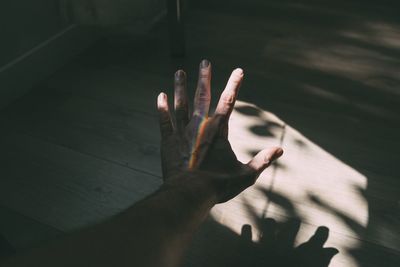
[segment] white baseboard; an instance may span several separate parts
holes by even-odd
[[[0,66],[0,109],[5,107],[8,104],[25,93],[37,83],[56,71],[58,69],[94,42],[97,38],[94,33],[84,28],[75,25],[71,25],[54,35],[17,58],[3,66]]]

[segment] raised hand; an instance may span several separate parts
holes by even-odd
[[[219,203],[229,200],[254,183],[262,171],[283,154],[283,149],[276,147],[263,150],[256,155],[251,161],[245,164],[238,161],[228,141],[228,121],[233,109],[240,86],[243,79],[243,70],[238,68],[233,71],[221,96],[214,114],[209,116],[211,93],[211,65],[209,61],[203,60],[200,65],[198,81],[192,114],[189,113],[189,106],[186,88],[186,73],[179,69],[175,74],[174,84],[175,90],[173,117],[170,111],[166,93],[161,93],[158,98],[158,107],[162,140],[161,147],[163,177],[166,184],[178,185],[181,179],[207,183],[215,192]]]

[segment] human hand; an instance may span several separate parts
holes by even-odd
[[[228,140],[228,122],[235,103],[239,88],[243,79],[243,71],[238,68],[233,71],[221,96],[214,114],[209,116],[209,111],[211,95],[211,65],[207,60],[203,60],[200,65],[198,82],[194,102],[193,113],[189,115],[189,107],[186,89],[186,73],[179,69],[175,74],[174,119],[170,112],[166,93],[161,93],[158,97],[158,108],[160,120],[161,138],[161,150],[163,177],[166,184],[179,184],[182,179],[196,179],[196,182],[205,182],[215,191],[217,202],[224,202],[232,198],[254,183],[263,170],[283,154],[283,150],[278,147],[262,150],[251,160],[246,164],[241,163],[236,157]]]

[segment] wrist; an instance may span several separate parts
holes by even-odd
[[[195,205],[204,205],[212,207],[218,203],[217,186],[213,181],[213,180],[208,177],[207,173],[201,172],[195,171],[197,172],[185,172],[170,178],[161,186],[160,191],[173,191],[177,194],[182,196],[188,203],[192,203]]]

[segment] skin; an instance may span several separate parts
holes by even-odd
[[[184,251],[197,229],[205,219],[214,205],[229,200],[254,183],[262,171],[283,154],[283,149],[276,147],[261,151],[249,162],[245,164],[238,161],[227,139],[229,117],[232,111],[243,77],[243,72],[240,68],[233,71],[221,96],[214,115],[209,116],[211,81],[211,65],[206,59],[200,63],[199,78],[194,101],[193,113],[189,114],[186,86],[186,74],[180,70],[175,74],[175,86],[174,113],[170,112],[166,94],[161,93],[158,98],[158,109],[160,118],[162,166],[164,183],[159,190],[110,220],[71,235],[54,243],[8,259],[0,266],[164,266],[178,266],[182,258]],[[171,119],[174,114],[175,120]]]
[[[234,197],[255,182],[260,173],[276,159],[283,154],[283,150],[278,147],[269,148],[260,152],[246,165],[238,161],[227,138],[228,134],[228,122],[234,106],[243,77],[243,69],[234,69],[221,96],[213,116],[208,115],[209,111],[211,94],[211,65],[207,60],[203,60],[200,65],[198,82],[194,102],[193,113],[189,114],[188,102],[186,90],[186,75],[181,69],[175,73],[175,92],[174,107],[176,122],[174,124],[168,105],[167,94],[161,93],[158,98],[158,105],[162,142],[161,149],[164,184],[177,183],[185,176],[197,176],[203,178],[197,178],[200,182],[210,184],[216,191],[217,202],[224,202]]]

